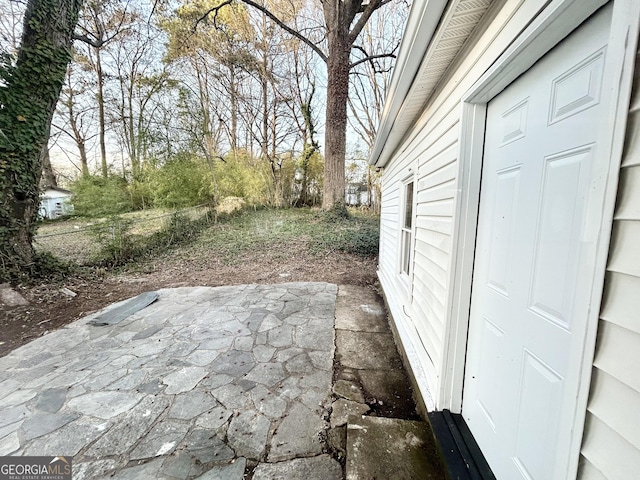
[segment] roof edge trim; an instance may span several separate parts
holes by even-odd
[[[448,4],[448,0],[415,0],[411,8],[399,52],[399,56],[394,69],[390,86],[383,109],[377,134],[369,158],[369,164],[383,168],[389,159],[381,156],[383,149],[397,117],[418,72],[424,56],[428,49],[445,10]]]

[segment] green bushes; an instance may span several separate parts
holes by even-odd
[[[239,151],[225,156],[206,159],[193,153],[179,152],[160,164],[150,160],[135,177],[111,175],[106,178],[91,175],[80,178],[70,186],[75,193],[72,201],[76,215],[88,217],[104,217],[149,208],[179,209],[202,204],[216,205],[226,197],[241,197],[249,206],[311,206],[319,203],[322,186],[322,157],[316,154],[304,161],[285,155],[271,163],[265,160],[256,158],[245,152]]]
[[[72,199],[75,215],[95,217],[106,216],[127,212],[132,210],[132,205],[131,198],[127,190],[127,183],[125,179],[117,176],[110,176],[106,178],[98,176],[87,176],[79,179],[73,183],[72,188],[74,195]]]
[[[338,234],[334,241],[338,250],[364,257],[373,257],[378,254],[379,246],[379,227],[375,225],[362,224],[354,228],[348,229]]]
[[[153,206],[163,208],[184,208],[201,204],[211,203],[214,199],[214,184],[211,170],[204,160],[186,153],[182,153],[175,156],[159,168],[149,170],[146,176],[149,189],[152,193]]]
[[[139,248],[138,239],[130,231],[133,225],[133,221],[119,216],[112,216],[105,222],[92,226],[90,232],[100,247],[99,259],[99,263],[116,264],[121,263],[133,257]]]

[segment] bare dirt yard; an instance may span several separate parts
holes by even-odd
[[[190,286],[215,286],[241,284],[267,284],[304,281],[318,281],[374,287],[376,282],[377,250],[377,218],[371,215],[354,214],[348,219],[332,219],[307,209],[293,210],[248,211],[202,229],[192,241],[158,252],[147,253],[121,266],[96,266],[76,268],[62,278],[39,281],[31,285],[20,285],[15,288],[30,304],[11,308],[0,304],[0,357],[23,344],[113,303],[145,292],[163,288]],[[64,293],[63,288],[76,294]]]

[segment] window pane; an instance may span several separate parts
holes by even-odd
[[[409,274],[410,264],[411,254],[410,256],[411,248],[411,231],[402,230],[402,271],[407,274]]]
[[[404,227],[410,229],[411,229],[412,225],[412,217],[413,195],[413,182],[406,185],[405,194],[405,214]]]

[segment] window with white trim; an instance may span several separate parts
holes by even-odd
[[[412,180],[404,185],[404,205],[401,232],[401,259],[400,272],[409,275],[411,266],[412,255],[413,215],[414,180]]]

